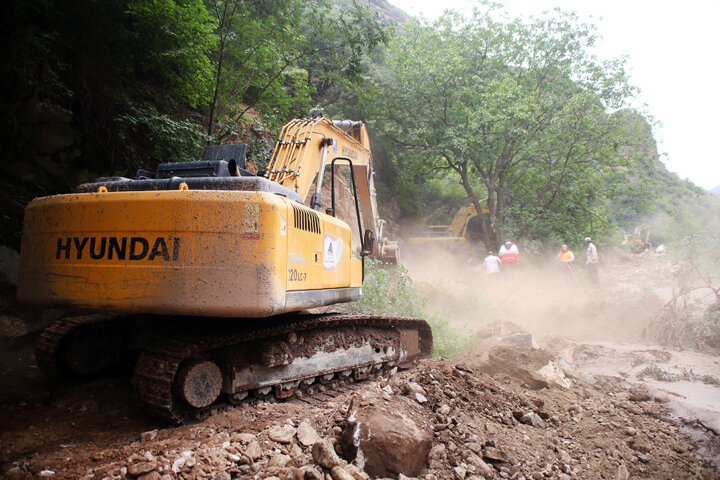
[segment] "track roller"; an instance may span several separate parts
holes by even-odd
[[[217,399],[221,391],[222,385],[222,374],[220,368],[213,362],[206,360],[192,360],[182,364],[175,380],[175,390],[177,395],[191,407],[202,408],[209,406]]]

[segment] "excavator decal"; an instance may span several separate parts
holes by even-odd
[[[150,240],[143,237],[104,237],[73,237],[57,238],[56,260],[71,259],[71,252],[75,254],[72,258],[76,260],[89,259],[98,260],[102,259],[139,261],[146,259],[152,261],[159,257],[165,261],[175,261],[179,260],[180,244],[180,238],[166,237],[156,237],[152,242],[152,248],[150,248]]]
[[[324,239],[324,260],[323,265],[325,270],[334,271],[342,256],[342,252],[343,244],[342,239],[330,234],[325,234]]]

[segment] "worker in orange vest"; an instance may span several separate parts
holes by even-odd
[[[574,261],[574,256],[573,252],[568,249],[568,245],[564,244],[563,244],[557,258],[562,262],[566,263],[564,264],[568,264],[573,261]]]
[[[570,265],[574,260],[574,255],[572,251],[568,249],[568,245],[563,244],[557,258],[560,261],[561,269],[564,273],[570,277],[573,277],[572,270]]]

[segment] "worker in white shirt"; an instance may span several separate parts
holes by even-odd
[[[591,283],[595,285],[599,284],[598,271],[597,273],[598,261],[598,256],[597,249],[590,237],[586,237],[585,242],[587,246],[586,257],[586,262],[588,269],[588,273]]]

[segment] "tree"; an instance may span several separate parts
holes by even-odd
[[[529,225],[560,215],[561,201],[571,199],[578,208],[587,210],[592,206],[583,195],[592,192],[604,180],[601,174],[622,160],[617,147],[627,140],[620,115],[613,117],[612,110],[621,107],[634,90],[628,85],[621,60],[600,63],[588,53],[595,40],[591,27],[578,22],[576,17],[557,11],[552,15],[523,21],[519,19],[506,23],[494,21],[493,6],[482,11],[476,10],[470,19],[454,13],[447,13],[433,24],[410,22],[390,43],[385,63],[374,71],[374,97],[367,98],[375,126],[397,145],[411,152],[415,168],[429,171],[446,170],[456,174],[470,200],[480,209],[480,200],[486,194],[489,213],[482,218],[483,237],[487,245],[496,244],[500,236],[507,233],[526,235],[530,233]],[[516,216],[510,221],[505,217],[509,214]]]
[[[250,128],[249,114],[261,114],[265,124],[271,128],[280,126],[289,119],[307,115],[313,103],[325,106],[338,98],[328,93],[339,84],[339,92],[346,84],[360,81],[362,70],[362,61],[370,50],[385,39],[382,27],[376,21],[377,14],[353,1],[336,5],[328,1],[274,0],[261,2],[246,0],[208,0],[208,7],[217,20],[217,46],[214,54],[215,68],[215,86],[207,120],[207,132],[218,143]]]

